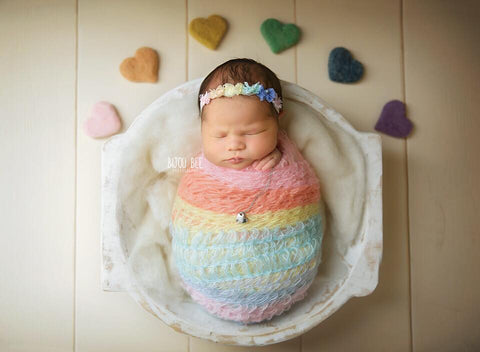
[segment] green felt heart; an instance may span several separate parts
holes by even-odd
[[[299,27],[294,24],[284,24],[277,20],[272,18],[271,18],[264,21],[261,26],[261,32],[264,38],[271,49],[273,53],[278,53],[294,45],[299,41],[301,32]]]

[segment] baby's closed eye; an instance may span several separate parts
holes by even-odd
[[[245,135],[257,135],[262,133],[266,131],[266,129],[262,129],[264,130],[260,130],[248,131],[241,134]],[[227,137],[227,134],[225,133],[217,133],[210,136],[217,138],[223,138]]]
[[[252,131],[249,131],[244,134],[249,135],[254,135],[262,133],[266,131],[266,129],[262,130]]]

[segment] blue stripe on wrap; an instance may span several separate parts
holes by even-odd
[[[231,304],[236,304],[249,307],[253,307],[262,306],[276,301],[288,295],[293,295],[297,290],[306,285],[310,285],[315,277],[320,260],[315,264],[315,267],[303,274],[293,280],[286,280],[286,287],[282,287],[277,290],[272,290],[272,286],[268,286],[270,290],[263,293],[248,293],[236,288],[228,289],[219,289],[196,285],[183,276],[182,279],[190,286],[204,295],[216,301]]]
[[[189,232],[178,227],[171,226],[173,238],[172,247],[178,269],[187,280],[194,283],[196,287],[217,282],[250,278],[282,272],[309,262],[318,252],[321,246],[323,234],[321,215],[316,215],[300,225],[278,230],[283,232],[279,238],[273,239],[268,235],[263,239],[257,239],[236,243],[218,244],[214,246],[209,246],[194,244],[188,245],[186,241]],[[197,264],[206,262],[205,255],[199,256],[200,251],[222,249],[227,251],[227,259],[219,258],[207,264]],[[241,249],[248,245],[245,259],[228,260],[228,254],[234,249]],[[284,260],[273,261],[276,259],[282,259],[282,255],[297,253],[297,259],[292,263],[289,256]],[[256,260],[255,273],[248,272],[249,266],[245,263]],[[195,273],[197,268],[208,268],[212,269],[212,273]],[[241,274],[233,264],[242,265],[246,274]],[[221,268],[221,278],[213,271],[214,267]],[[297,245],[286,248],[287,243],[293,239]],[[303,248],[308,250],[306,256],[298,250]],[[277,243],[276,247],[271,248],[270,243]],[[183,251],[192,249],[185,256]],[[274,251],[277,246],[282,251]],[[265,229],[262,229],[261,233],[265,234]],[[266,253],[264,248],[270,248]],[[270,242],[266,238],[270,238]]]

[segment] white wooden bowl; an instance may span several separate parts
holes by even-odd
[[[172,142],[172,156],[185,155],[198,148],[200,144],[196,100],[201,78],[186,83],[164,94],[141,113],[125,133],[113,137],[105,142],[102,153],[102,286],[105,291],[127,291],[145,309],[179,332],[225,344],[249,346],[273,344],[293,338],[310,330],[332,314],[351,298],[370,294],[376,288],[382,253],[382,172],[381,141],[379,135],[358,132],[339,114],[312,93],[292,83],[281,81],[287,114],[282,123],[308,161],[312,163],[322,183],[327,215],[327,230],[325,235],[319,272],[305,299],[297,303],[287,312],[262,324],[244,325],[215,318],[207,313],[174,285],[174,271],[169,250],[169,239],[165,232],[165,225],[170,215],[168,206],[149,203],[154,197],[143,189],[155,189],[169,174],[157,155],[165,155],[170,145],[162,145],[162,133],[178,133],[178,139],[183,142]],[[175,106],[179,114],[166,111],[168,106]],[[135,255],[135,264],[130,264],[129,259]],[[174,183],[179,179],[174,177],[168,180]],[[317,149],[311,149],[318,142]],[[139,247],[140,238],[143,244]]]

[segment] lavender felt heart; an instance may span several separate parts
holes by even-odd
[[[375,126],[375,130],[386,134],[395,137],[403,138],[407,136],[412,131],[413,125],[411,121],[406,117],[406,113],[405,104],[398,100],[392,100],[385,104],[383,108],[380,116]]]
[[[104,101],[101,101],[94,104],[86,120],[83,125],[84,131],[87,135],[93,138],[100,138],[109,136],[116,133],[120,130],[121,126],[121,122],[119,117],[114,106],[109,103]]]

